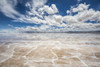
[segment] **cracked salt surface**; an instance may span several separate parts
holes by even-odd
[[[0,67],[100,67],[100,34],[96,34],[90,33],[82,34],[77,33],[79,34],[58,33],[44,33],[46,34],[40,33],[34,33],[32,34],[1,34],[0,43]]]

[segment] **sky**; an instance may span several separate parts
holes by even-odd
[[[61,32],[78,31],[100,31],[100,0],[0,0],[0,32]]]

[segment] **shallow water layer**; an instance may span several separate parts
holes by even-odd
[[[98,33],[31,33],[25,34],[27,33],[17,34],[13,34],[1,33],[0,36],[0,67],[100,67],[100,34]]]

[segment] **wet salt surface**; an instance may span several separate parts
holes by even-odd
[[[98,33],[44,33],[36,33],[28,34],[22,33],[24,34],[0,34],[0,67],[100,67],[100,34]]]

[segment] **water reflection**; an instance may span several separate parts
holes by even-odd
[[[100,67],[100,34],[96,33],[29,33],[24,33],[20,34],[0,34],[0,67],[34,67],[41,67],[42,64],[42,67]]]
[[[55,41],[60,41],[62,43],[66,44],[73,43],[77,43],[75,42],[79,43],[92,44],[98,45],[100,42],[99,43],[100,39],[100,34],[98,33],[22,33],[12,34],[8,34],[4,33],[6,34],[0,34],[0,42],[5,42],[12,41],[10,42],[21,41],[34,41],[32,42],[37,41],[52,41],[50,40]]]

